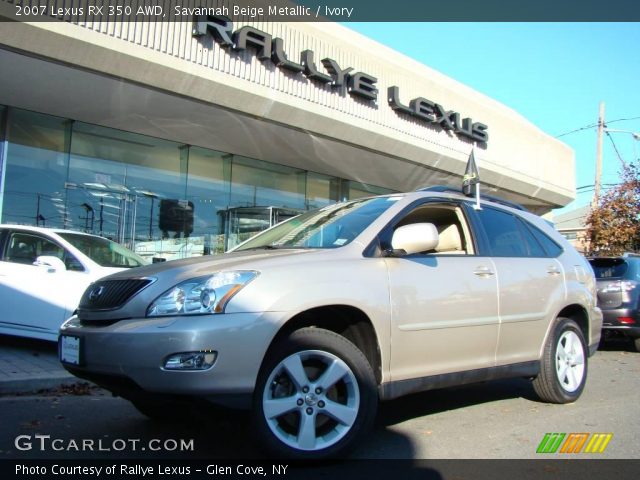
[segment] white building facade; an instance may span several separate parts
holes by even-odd
[[[172,258],[221,252],[269,225],[304,210],[363,195],[411,190],[437,184],[459,186],[472,145],[485,191],[518,202],[539,213],[567,204],[575,197],[575,167],[573,151],[506,106],[395,51],[335,23],[233,22],[222,17],[202,16],[179,22],[91,21],[79,16],[64,22],[0,23],[0,126],[1,154],[0,221],[84,230],[110,237],[145,255]],[[1,0],[0,15],[7,14],[14,4]]]

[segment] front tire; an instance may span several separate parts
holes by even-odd
[[[570,318],[558,318],[554,327],[546,342],[540,367],[540,373],[533,381],[534,390],[543,401],[560,404],[573,402],[578,399],[582,392],[586,383],[588,367],[588,358],[585,339],[578,325]]]
[[[377,392],[375,378],[371,366],[362,352],[352,343],[345,338],[333,332],[318,328],[304,328],[293,333],[270,350],[260,372],[253,399],[253,420],[262,445],[278,457],[298,459],[315,459],[342,456],[371,429],[377,408]]]

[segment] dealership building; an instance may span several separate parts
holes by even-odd
[[[145,255],[175,258],[221,252],[270,225],[305,210],[367,195],[413,190],[430,185],[459,186],[473,146],[484,191],[520,203],[540,214],[569,203],[575,196],[575,168],[573,151],[504,105],[424,65],[336,23],[233,21],[216,16],[196,16],[178,21],[97,21],[78,16],[70,21],[0,22],[0,222],[80,230],[109,237]],[[0,0],[0,16],[14,11],[14,3]]]

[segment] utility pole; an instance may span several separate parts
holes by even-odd
[[[599,109],[599,115],[597,137],[596,167],[596,171],[594,189],[594,194],[592,208],[596,208],[598,206],[600,193],[602,166],[602,146],[605,123],[605,106],[604,102],[600,102]]]

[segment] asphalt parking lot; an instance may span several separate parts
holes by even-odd
[[[514,459],[541,458],[535,451],[546,433],[614,433],[604,454],[579,454],[585,458],[640,459],[640,446],[636,440],[640,427],[640,405],[638,401],[640,388],[640,353],[636,353],[632,344],[625,341],[615,341],[607,345],[591,359],[587,386],[579,401],[568,405],[551,405],[538,400],[529,381],[518,379],[490,382],[452,389],[428,392],[397,400],[383,407],[378,431],[366,449],[360,452],[359,456],[378,458],[451,458],[482,459]]]
[[[637,433],[640,429],[640,407],[637,393],[640,389],[640,353],[635,352],[630,342],[615,341],[608,344],[591,359],[587,388],[578,402],[568,405],[549,405],[538,401],[529,382],[524,379],[503,380],[413,395],[381,405],[375,431],[354,454],[352,458],[369,459],[520,459],[541,458],[535,451],[546,433],[612,433],[613,437],[602,454],[579,454],[580,458],[640,459]],[[186,421],[163,424],[154,423],[140,414],[127,402],[98,388],[77,387],[48,390],[37,393],[5,394],[0,397],[0,416],[4,434],[0,439],[0,458],[22,459],[33,458],[140,458],[141,454],[146,458],[261,458],[263,453],[254,443],[248,416],[241,412],[194,416]],[[66,439],[103,439],[106,443],[116,439],[194,439],[193,451],[149,452],[132,451],[72,452],[33,449],[25,451],[16,449],[15,437],[37,434]],[[56,353],[54,347],[48,343],[26,342],[31,353],[47,358]],[[561,454],[545,454],[546,458],[566,458]]]

